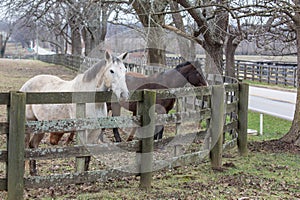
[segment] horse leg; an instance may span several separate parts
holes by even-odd
[[[56,133],[52,132],[54,133],[50,133],[50,144],[53,145],[57,145],[62,137],[64,133]]]
[[[154,140],[162,139],[164,128],[164,126],[162,125],[159,125],[155,126],[155,129]]]
[[[113,128],[113,131],[116,143],[117,142],[121,142],[122,140],[119,133],[118,128]]]
[[[120,104],[116,103],[113,103],[111,104],[112,116],[120,116],[121,111],[121,107]],[[113,132],[115,139],[116,142],[121,142],[122,140],[119,133],[118,128],[113,128]]]
[[[135,126],[134,129],[133,127],[126,141],[129,142],[127,141],[132,141],[135,135],[135,133],[137,129]]]
[[[99,140],[102,136],[103,138],[102,133],[102,129],[94,129],[96,130],[92,130],[88,131],[88,133],[86,143],[89,144],[96,144],[101,142],[103,141]]]
[[[26,135],[25,133],[25,149],[28,149],[29,147],[30,138],[31,134],[27,133]],[[25,160],[25,168],[26,172],[28,170],[30,170],[30,164],[28,160]]]
[[[29,147],[33,149],[33,148],[37,148],[43,138],[45,134],[43,133],[41,134],[34,134],[32,138],[29,143]],[[37,175],[36,160],[30,160],[30,175],[34,176]]]
[[[68,145],[75,140],[74,139],[75,132],[71,132],[66,142],[64,143],[67,145]]]
[[[158,139],[162,139],[164,130],[164,126],[161,126],[161,128],[159,132],[158,133]]]

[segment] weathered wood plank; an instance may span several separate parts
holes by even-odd
[[[81,172],[88,171],[90,160],[91,157],[89,156],[76,156],[75,162],[76,168],[76,172]],[[85,118],[86,114],[86,104],[84,103],[77,103],[76,106],[76,117],[79,118]],[[81,140],[84,139],[79,136],[84,134],[84,130],[83,130],[75,132],[77,135],[76,140],[76,144],[79,145],[83,145],[83,141]]]
[[[77,184],[90,182],[103,181],[107,181],[108,179],[115,178],[115,179],[134,175],[138,175],[134,173],[130,173],[136,171],[135,169],[129,168],[120,168],[118,169],[112,169],[104,170],[90,171],[78,173],[69,173],[56,175],[44,176],[36,176],[25,178],[24,183],[25,181],[25,187],[28,188],[45,188],[53,186],[60,186],[73,184]]]
[[[116,117],[109,117],[94,119],[69,119],[59,120],[37,121],[27,121],[25,133],[39,134],[49,132],[66,132],[79,131],[88,129],[111,128],[117,127],[122,128],[139,127],[141,118],[140,116],[118,116]],[[208,108],[197,111],[193,111],[185,112],[170,114],[160,114],[156,116],[156,124],[161,125],[173,123],[194,121],[201,120],[209,119],[212,111]],[[0,134],[8,134],[8,123],[4,122],[5,123],[0,123]]]
[[[211,114],[211,109],[207,108],[208,109],[203,109],[199,111],[194,111],[182,112],[171,114],[160,114],[156,116],[156,125],[163,125],[173,123],[180,123],[194,121],[198,121],[202,120],[209,119]]]
[[[181,166],[185,166],[190,164],[194,164],[202,162],[203,159],[209,155],[209,150],[202,150],[204,151],[194,152],[190,154],[186,154],[176,157],[171,158],[166,160],[158,160],[154,161],[154,167],[153,165],[154,170],[160,170],[160,169],[168,167],[169,168],[173,168]]]
[[[240,83],[239,86],[239,103],[238,108],[239,106],[238,113],[238,140],[237,142],[240,155],[245,156],[248,154],[247,141],[247,134],[248,114],[248,101],[249,89],[249,85],[244,83]]]
[[[23,199],[24,185],[23,179],[24,175],[24,149],[25,143],[24,145],[25,133],[25,116],[26,94],[18,92],[11,92],[10,95],[9,118],[9,132],[7,146],[8,155],[7,164],[7,180],[8,200]]]
[[[25,149],[25,159],[32,160],[41,160],[63,158],[70,158],[78,156],[95,156],[103,154],[121,151],[134,152],[138,151],[140,148],[140,141],[134,140],[135,141],[120,143],[109,143],[93,145],[78,146],[78,145],[71,147],[42,148],[34,149]],[[176,145],[181,144],[180,141],[185,141],[189,138],[193,138],[194,141],[203,140],[207,134],[206,131],[199,131],[201,132],[190,133],[182,135],[177,135],[172,137],[164,138],[160,140],[154,142],[154,151],[162,148],[167,145],[171,145],[175,146]],[[7,162],[7,151],[3,150],[0,153],[0,162]],[[169,144],[176,136],[176,143]],[[99,154],[95,154],[96,151]]]
[[[140,116],[118,116],[114,117],[106,117],[94,119],[85,118],[79,119],[68,119],[60,120],[38,121],[29,121],[26,123],[27,127],[26,132],[35,134],[47,132],[64,132],[81,131],[89,129],[111,128],[118,127],[139,127],[140,121]]]
[[[0,93],[0,105],[9,105],[10,101],[9,93],[7,92],[3,93]]]
[[[7,191],[7,179],[5,178],[0,178],[0,191]]]
[[[209,130],[210,130],[212,141],[212,145],[213,145],[210,153],[211,163],[213,169],[220,169],[222,166],[222,154],[223,134],[224,112],[225,98],[224,94],[225,96],[224,86],[222,85],[215,85],[217,86],[213,86],[212,90],[211,105],[212,110]]]
[[[56,175],[48,177],[32,177],[28,178],[25,182],[26,187],[36,188],[35,182],[42,183],[44,188],[51,185],[64,185],[78,183],[90,182],[102,180],[103,181],[107,180],[107,178],[118,178],[126,176],[136,175],[138,174],[128,173],[125,171],[137,171],[133,169],[129,170],[123,169],[121,171],[117,170],[117,175],[114,168],[109,170],[97,171],[71,174]],[[154,166],[154,170],[163,168],[164,167],[172,167],[183,166],[192,163],[198,163],[209,154],[209,150],[204,150],[202,151],[196,152],[189,154],[182,155],[178,157],[174,157],[168,160],[154,161],[153,168]],[[66,176],[66,182],[64,180]],[[60,183],[55,183],[58,181]],[[98,178],[101,177],[101,179]]]
[[[85,103],[106,102],[116,102],[118,101],[111,91],[109,92],[46,92],[48,93],[42,92],[28,92],[27,94],[26,103],[29,104],[55,104],[76,103]],[[142,99],[142,95],[141,91],[134,91],[130,96],[130,101],[141,101]]]
[[[207,87],[189,87],[177,88],[163,89],[155,90],[157,94],[157,99],[166,99],[183,97],[188,96],[196,96],[211,95],[211,87],[209,86]]]
[[[139,107],[139,114],[142,114],[142,124],[141,128],[139,130],[139,135],[141,143],[140,150],[140,165],[139,163],[140,171],[140,183],[139,187],[142,189],[149,190],[151,189],[152,180],[153,164],[153,140],[155,129],[155,111],[156,95],[156,91],[144,90],[144,95],[143,102],[140,102]]]
[[[130,152],[134,152],[137,151],[140,146],[140,145],[139,141],[131,141],[133,142],[119,143],[108,143],[91,145],[87,145],[81,146],[83,145],[77,145],[73,147],[66,147],[48,148],[30,149],[26,149],[25,154],[25,158],[28,159],[39,159],[43,160],[48,159],[65,158],[78,157],[91,156],[95,156],[108,153],[122,152],[126,151]],[[3,157],[4,159],[5,152],[3,152]]]
[[[36,134],[50,132],[68,132],[85,130],[89,129],[110,128],[118,127],[121,128],[140,127],[141,121],[141,116],[118,116],[114,117],[108,117],[93,119],[86,118],[82,119],[68,119],[58,120],[36,121],[27,121],[25,133],[29,133]],[[162,125],[172,123],[184,122],[200,120],[204,120],[210,118],[211,112],[211,108],[207,108],[199,111],[192,111],[184,112],[169,114],[162,114],[156,115],[156,125]],[[4,122],[0,124],[0,134],[4,134],[8,133],[8,123]]]
[[[36,134],[48,132],[68,132],[84,130],[89,129],[108,128],[121,127],[125,128],[130,127],[139,127],[140,121],[140,116],[119,116],[115,117],[109,117],[94,119],[68,119],[58,120],[36,121],[26,121],[26,128],[25,132],[28,133]],[[8,134],[8,128],[9,127],[7,122],[0,122],[0,134]]]
[[[27,92],[26,103],[29,104],[53,104],[76,103],[84,103],[105,102],[116,102],[118,101],[114,95],[110,92],[46,92],[48,93],[42,92]],[[163,89],[157,90],[157,97],[160,99],[173,98],[187,96],[196,96],[211,95],[211,87],[185,87],[183,88],[179,88]],[[129,101],[142,101],[142,90],[138,90],[131,93]]]
[[[51,186],[65,185],[82,183],[100,181],[105,181],[111,178],[117,179],[134,175],[139,175],[136,173],[130,173],[136,171],[133,166],[128,166],[128,168],[124,168],[103,170],[91,171],[80,173],[72,173],[56,175],[53,175],[45,177],[33,177],[25,178],[25,184],[26,188],[45,188]],[[162,160],[154,161],[153,165],[153,169],[156,170],[161,169],[167,167],[172,168],[180,166],[185,166],[192,163],[197,163],[201,162],[204,158],[208,156],[210,150],[202,150],[204,151],[195,152],[190,154],[186,154],[176,157],[174,157],[168,160]],[[223,145],[223,149],[233,148],[236,141],[237,140],[233,140]],[[3,181],[5,184],[5,179]]]

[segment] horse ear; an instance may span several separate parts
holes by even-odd
[[[111,54],[107,51],[105,51],[105,58],[107,62],[108,60],[108,63],[111,59]]]
[[[126,52],[117,57],[121,60],[123,60],[127,57],[128,53],[129,52]]]

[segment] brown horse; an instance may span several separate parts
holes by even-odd
[[[129,90],[133,91],[143,89],[163,89],[183,87],[188,83],[192,84],[194,86],[207,86],[207,82],[198,63],[185,62],[185,63],[179,65],[174,68],[161,73],[157,73],[147,77],[141,74],[137,73],[130,72],[126,73],[126,82]],[[119,116],[121,106],[133,112],[133,116],[137,114],[137,106],[136,102],[130,102],[121,104],[113,103],[114,104],[107,103],[107,107],[112,110],[112,116]],[[176,99],[157,99],[156,104],[156,113],[161,114],[168,113],[173,107]],[[154,139],[161,139],[163,135],[164,127],[163,125],[156,125]],[[113,131],[116,142],[121,142],[121,138],[118,131],[118,128],[114,128]],[[134,131],[132,132],[127,140],[132,140]]]

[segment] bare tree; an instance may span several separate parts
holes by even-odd
[[[194,35],[193,30],[195,29],[187,27],[184,23],[184,18],[179,12],[175,12],[178,11],[180,9],[178,3],[173,1],[170,1],[170,8],[172,12],[172,17],[174,25],[176,28],[186,34],[188,34],[187,32],[192,32],[189,34],[193,35]],[[190,60],[190,61],[195,60],[196,56],[195,43],[193,40],[188,40],[181,38],[183,37],[178,37],[177,40],[178,40],[180,53],[183,59]],[[194,22],[193,24],[190,26],[194,26]]]
[[[13,25],[11,24],[3,23],[2,26],[2,31],[6,33],[5,34],[1,34],[0,32],[0,58],[3,58],[4,57],[7,43],[13,32]]]
[[[176,27],[168,25],[164,25],[164,27],[170,30],[174,31],[178,34],[193,40],[202,46],[206,50],[207,54],[206,71],[209,73],[223,73],[223,50],[225,38],[227,30],[228,22],[228,13],[226,9],[223,9],[228,7],[228,1],[223,0],[213,1],[199,1],[177,0],[172,0],[182,6],[185,9],[183,10],[188,12],[190,16],[195,22],[197,26],[192,36],[184,32]],[[176,11],[180,13],[180,10]]]
[[[114,8],[110,5],[114,2],[109,2],[105,5],[100,1],[70,0],[66,1],[52,0],[19,0],[13,1],[5,0],[0,3],[1,7],[6,8],[7,13],[14,13],[14,18],[26,22],[32,22],[30,21],[38,22],[39,26],[44,27],[38,31],[45,30],[49,32],[40,36],[48,36],[41,39],[45,42],[48,38],[51,44],[57,46],[62,51],[66,51],[67,44],[71,44],[72,48],[72,53],[76,55],[81,55],[85,46],[85,52],[83,53],[87,54],[101,42],[103,41],[106,35],[107,23],[108,16]],[[57,40],[62,41],[66,42],[57,42]]]
[[[155,0],[151,1],[141,0],[130,0],[129,2],[134,9],[141,23],[147,30],[147,35],[146,40],[147,38],[148,56],[148,64],[152,63],[165,65],[166,63],[165,52],[165,48],[163,40],[163,31],[161,25],[165,23],[165,16],[164,12],[168,4],[167,0]]]
[[[282,0],[276,1],[265,0],[261,1],[256,1],[239,7],[242,14],[237,17],[242,18],[252,16],[258,17],[256,28],[256,37],[258,38],[256,44],[275,55],[283,55],[286,53],[290,54],[291,52],[296,51],[297,59],[297,94],[296,107],[293,120],[292,125],[289,131],[281,140],[287,142],[300,146],[300,86],[299,88],[300,80],[300,7],[300,0],[289,0],[291,1]]]
[[[300,30],[300,0],[295,0],[291,1],[280,1],[276,4],[274,3],[277,9],[277,12],[280,17],[272,23],[279,29],[284,32],[287,40],[285,41],[293,41],[290,39],[296,39],[297,61],[298,66],[297,67],[297,94],[296,107],[293,120],[292,125],[289,131],[281,140],[287,142],[300,146],[300,86]],[[290,34],[291,31],[295,34]],[[285,31],[290,30],[289,33]]]

